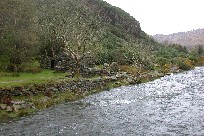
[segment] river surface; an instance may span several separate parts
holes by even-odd
[[[150,136],[204,136],[204,67],[203,67],[190,71],[163,77],[154,81],[147,83],[131,86],[125,86],[96,94],[79,101],[65,103],[49,109],[42,111],[30,116],[21,118],[20,119],[0,124],[0,135],[5,136],[79,136],[135,136],[139,135]]]

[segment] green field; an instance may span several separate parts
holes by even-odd
[[[50,70],[43,70],[42,72],[36,73],[16,73],[0,72],[0,88],[16,86],[29,85],[33,84],[44,83],[58,80],[66,78],[65,77],[66,73],[55,73],[54,71]]]

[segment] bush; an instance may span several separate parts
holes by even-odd
[[[198,61],[198,57],[195,55],[190,54],[188,57],[188,59],[190,59],[192,61]]]
[[[96,64],[100,64],[109,63],[113,62],[113,57],[111,53],[109,51],[105,52],[101,51],[100,53],[99,51],[97,55],[96,53],[95,62]]]
[[[167,59],[162,57],[158,57],[156,60],[156,62],[162,66],[164,66],[164,65],[169,63],[170,61]]]
[[[120,66],[119,67],[120,71],[126,72],[131,74],[135,74],[139,72],[139,69],[136,69],[135,67],[127,65],[122,65]]]
[[[39,63],[37,62],[39,61],[36,61],[32,63],[25,63],[19,66],[19,72],[32,73],[37,73],[41,72],[42,69],[41,68]]]
[[[193,62],[191,60],[187,59],[181,59],[177,61],[177,65],[179,68],[180,69],[185,70],[189,70],[193,68]]]
[[[4,55],[0,55],[0,69],[1,71],[5,71],[7,68],[9,64],[9,60],[8,56]]]
[[[201,56],[201,58],[200,56],[196,62],[197,65],[202,66],[204,65],[204,56]]]

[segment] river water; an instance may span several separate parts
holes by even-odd
[[[154,81],[147,83],[131,86],[125,86],[96,94],[79,101],[65,103],[27,117],[20,118],[20,119],[0,124],[0,136],[7,136],[9,135],[14,136],[72,136],[134,136],[139,135],[150,136],[181,136],[185,135],[194,136],[204,136],[204,67],[201,67],[194,70],[163,77]]]

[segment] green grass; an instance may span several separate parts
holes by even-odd
[[[54,81],[62,79],[66,78],[65,77],[66,73],[54,73],[54,71],[52,70],[43,70],[42,72],[36,73],[14,73],[0,72],[0,88],[8,87],[19,86],[29,85],[43,83]]]

